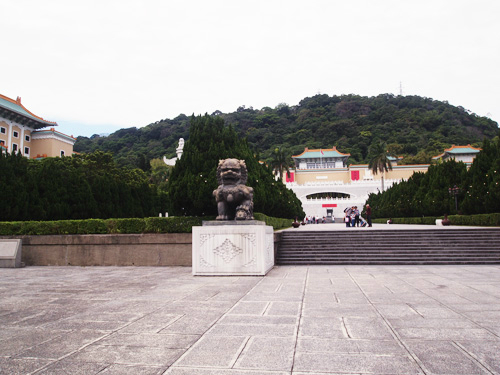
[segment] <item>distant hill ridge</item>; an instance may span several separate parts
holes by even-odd
[[[305,147],[315,149],[336,146],[339,151],[351,154],[350,163],[368,163],[370,146],[381,141],[386,142],[391,153],[395,155],[404,155],[407,162],[426,162],[453,144],[458,145],[472,144],[479,147],[484,138],[491,139],[498,135],[498,123],[488,118],[482,117],[449,103],[418,96],[395,96],[391,94],[383,94],[373,97],[366,97],[355,95],[330,96],[325,93],[302,99],[298,105],[292,106],[282,103],[274,108],[266,107],[259,109],[242,106],[232,113],[216,111],[212,114],[223,117],[227,125],[232,125],[241,137],[246,137],[250,146],[259,153],[262,160],[268,160],[276,147],[281,147],[290,155],[301,153]],[[74,150],[78,152],[107,151],[114,153],[116,161],[121,165],[139,166],[149,159],[174,156],[179,138],[189,139],[190,116],[182,114],[175,118],[160,120],[144,127],[121,129],[107,136],[78,137]]]

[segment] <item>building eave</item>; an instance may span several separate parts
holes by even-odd
[[[21,98],[19,96],[16,101],[12,99],[0,94],[0,116],[1,116],[9,120],[23,125],[28,126],[34,129],[40,129],[49,126],[57,126],[57,123],[55,122],[48,121],[34,114],[25,107],[21,102]]]
[[[77,141],[74,137],[57,131],[53,128],[50,129],[33,131],[32,135],[32,139],[34,140],[38,139],[55,138],[65,142],[73,145]]]
[[[337,150],[336,147],[334,147],[330,149],[315,149],[309,150],[307,147],[301,154],[292,156],[292,158],[297,159],[316,158],[323,157],[327,158],[328,157],[347,158],[352,155],[346,153],[342,153]],[[336,154],[332,155],[328,155],[324,153],[333,153],[332,152]],[[318,155],[306,155],[308,154],[320,154]],[[323,152],[323,154],[320,153]]]

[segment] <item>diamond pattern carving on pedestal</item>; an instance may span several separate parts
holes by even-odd
[[[243,253],[243,249],[242,249],[235,245],[228,239],[226,239],[222,244],[213,250],[213,253],[220,256],[227,263],[228,263],[236,256]]]

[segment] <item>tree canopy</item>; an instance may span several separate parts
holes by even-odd
[[[472,144],[480,147],[484,138],[492,139],[498,130],[498,124],[490,119],[471,113],[462,107],[453,106],[445,102],[417,96],[396,96],[389,94],[382,94],[375,97],[366,97],[355,95],[329,96],[324,93],[302,99],[295,107],[281,103],[274,108],[266,107],[259,109],[241,106],[234,112],[225,114],[217,110],[212,115],[222,117],[227,125],[231,124],[239,137],[246,138],[251,149],[261,155],[261,159],[271,164],[274,150],[278,147],[289,155],[300,154],[306,146],[311,149],[335,146],[343,152],[351,154],[350,163],[368,163],[370,156],[369,147],[383,141],[392,155],[407,156],[406,162],[426,162],[453,144],[460,145]],[[78,137],[75,147],[76,152],[91,152],[97,150],[113,152],[118,164],[138,167],[144,164],[140,155],[149,160],[166,156],[170,158],[175,156],[175,151],[179,137],[189,139],[189,118],[183,114],[173,119],[165,119],[141,128],[122,129],[108,136]]]
[[[453,213],[474,214],[500,212],[500,141],[497,136],[493,141],[484,140],[482,149],[468,170],[464,163],[451,160],[435,165],[431,165],[426,173],[416,173],[406,181],[402,181],[383,192],[370,195],[367,202],[373,208],[373,217],[401,217],[440,216]],[[458,212],[456,211],[454,194],[450,194],[450,189],[456,186],[460,189],[457,196],[458,202]]]
[[[156,216],[165,210],[164,195],[155,186],[150,184],[147,176],[142,170],[117,167],[110,153],[96,152],[95,153],[65,157],[47,158],[40,160],[27,159],[20,154],[0,154],[0,170],[2,174],[0,181],[0,189],[3,201],[7,202],[0,211],[0,221],[48,220],[137,217]]]
[[[189,139],[185,145],[182,158],[178,160],[170,175],[167,189],[170,205],[170,211],[173,215],[204,216],[217,216],[217,210],[213,191],[217,188],[216,171],[220,159],[235,158],[245,161],[248,171],[248,178],[247,185],[254,189],[254,212],[260,212],[270,216],[288,218],[292,218],[296,216],[304,217],[300,201],[291,190],[287,189],[281,181],[276,181],[270,169],[266,165],[261,164],[244,139],[240,139],[237,134],[231,126],[225,126],[224,121],[221,117],[214,117],[206,115],[191,118]]]

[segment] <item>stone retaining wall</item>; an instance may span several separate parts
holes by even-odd
[[[56,235],[0,236],[0,238],[22,238],[22,261],[27,266],[185,266],[192,267],[192,233],[148,234],[107,234],[85,235]],[[275,232],[275,255],[280,236]]]

